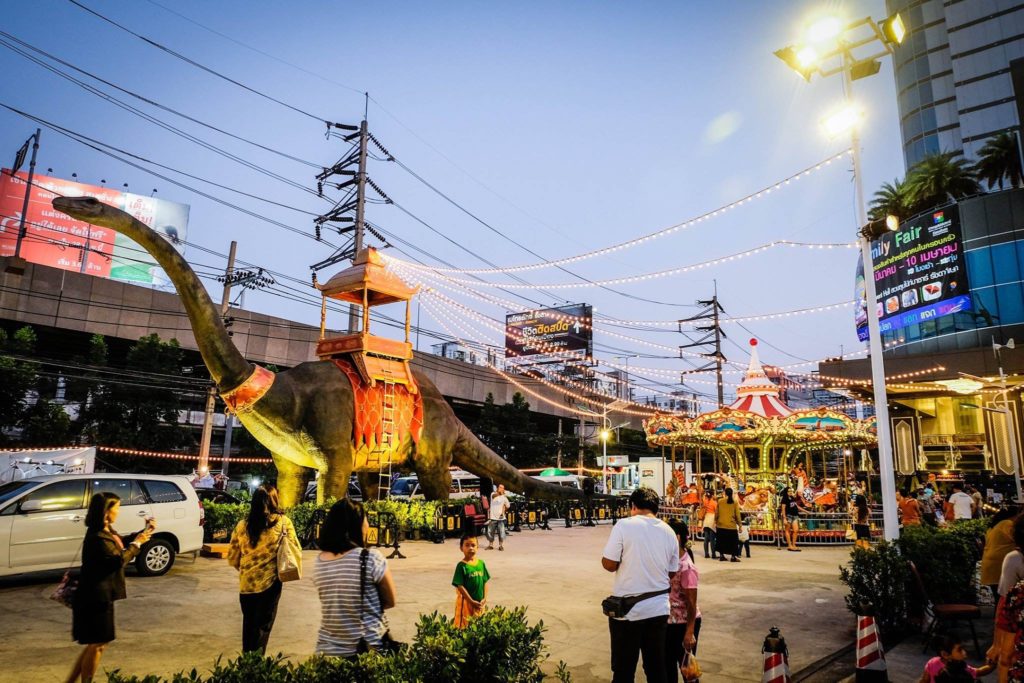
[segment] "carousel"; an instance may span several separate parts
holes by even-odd
[[[752,338],[750,363],[731,405],[692,418],[657,416],[643,423],[648,445],[671,448],[673,462],[680,458],[695,461],[695,481],[687,490],[680,484],[668,497],[683,506],[696,504],[702,488],[719,491],[728,485],[739,495],[742,511],[751,515],[751,530],[775,526],[777,495],[788,486],[804,498],[808,511],[845,514],[845,503],[851,490],[856,490],[859,472],[853,454],[877,443],[877,432],[874,418],[859,420],[826,407],[795,411],[781,399],[779,387],[768,377],[758,357],[757,340]],[[861,464],[870,467],[870,459],[861,456]],[[702,472],[702,463],[709,463],[709,468]]]

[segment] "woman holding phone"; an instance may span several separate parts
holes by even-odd
[[[147,518],[144,530],[125,537],[121,536],[112,528],[120,510],[120,498],[114,493],[105,492],[93,495],[85,519],[86,532],[82,547],[82,563],[78,587],[74,596],[72,634],[74,640],[85,646],[75,663],[66,683],[91,683],[97,670],[102,653],[106,646],[115,639],[114,601],[126,598],[124,567],[139,553],[141,546],[149,540],[156,526],[154,518]]]

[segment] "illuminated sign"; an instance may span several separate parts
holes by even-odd
[[[898,231],[886,233],[872,243],[871,251],[876,293],[875,304],[883,333],[952,314],[970,310],[972,306],[964,256],[958,206],[952,205],[939,210],[922,214],[904,223]],[[858,337],[861,341],[868,340],[866,297],[863,269],[859,264],[856,283],[856,322]]]
[[[189,213],[188,205],[35,174],[25,218],[25,233],[19,255],[32,263],[105,277],[115,280],[147,285],[168,285],[170,279],[148,253],[128,238],[111,229],[82,222],[54,209],[51,203],[55,196],[81,197],[88,196],[123,210],[153,229],[181,251],[186,238]],[[0,256],[14,256],[27,184],[27,174],[3,169],[0,179]]]
[[[511,358],[543,354],[563,354],[567,352],[577,352],[586,357],[592,356],[592,306],[584,304],[572,304],[556,308],[542,309],[506,315],[506,355]]]

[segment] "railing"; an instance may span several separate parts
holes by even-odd
[[[848,545],[854,542],[851,515],[845,512],[815,512],[800,515],[800,524],[796,543],[803,545]],[[761,511],[757,512],[741,512],[742,523],[749,528],[749,539],[751,543],[781,545],[785,543],[782,523],[774,512]],[[690,507],[663,507],[659,513],[659,517],[667,521],[680,521],[688,524],[691,539],[703,541],[703,526]],[[883,536],[883,518],[881,510],[872,510],[869,515],[869,525],[872,540],[880,540]]]

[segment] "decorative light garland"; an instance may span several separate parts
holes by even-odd
[[[165,452],[159,452],[102,446],[97,446],[97,450],[126,455],[181,460],[199,460],[199,454],[193,455]],[[273,462],[271,458],[242,457],[228,456],[229,462],[234,463],[268,464]]]
[[[798,180],[824,168],[852,153],[852,149],[847,149],[797,173],[731,203],[683,222],[641,237],[632,239],[618,244],[569,257],[532,264],[500,268],[460,269],[454,268],[430,268],[436,272],[459,273],[464,274],[515,273],[547,268],[577,262],[606,254],[623,250],[688,228],[785,187]]]

